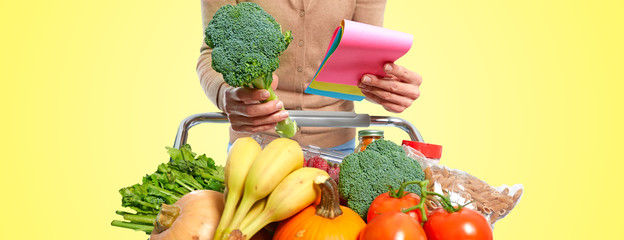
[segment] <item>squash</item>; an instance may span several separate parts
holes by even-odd
[[[311,240],[336,239],[356,240],[360,231],[364,228],[366,224],[360,216],[352,210],[344,206],[340,206],[340,203],[337,184],[331,177],[319,177],[315,180],[315,184],[319,186],[321,190],[321,198],[319,203],[315,206],[308,207],[292,217],[280,223],[275,233],[273,240],[288,240],[292,239]]]
[[[172,205],[163,204],[163,205],[154,223],[154,229],[150,236],[150,240],[187,240],[191,239],[204,240],[212,240],[224,207],[223,197],[222,193],[210,190],[197,190],[186,194]]]

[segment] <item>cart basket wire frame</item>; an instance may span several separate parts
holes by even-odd
[[[398,117],[384,116],[371,116],[367,114],[358,114],[351,112],[337,112],[315,111],[294,111],[288,111],[291,119],[297,122],[297,125],[303,127],[334,127],[351,128],[377,126],[386,127],[396,127],[406,132],[412,141],[424,142],[423,138],[414,125],[407,121]],[[229,123],[228,119],[225,113],[219,112],[210,112],[206,113],[201,113],[192,115],[186,118],[180,123],[173,146],[175,148],[179,148],[187,142],[188,132],[193,126],[204,123]]]

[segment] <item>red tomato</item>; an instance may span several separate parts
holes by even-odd
[[[367,222],[369,222],[374,218],[384,213],[389,212],[400,212],[411,207],[418,205],[420,201],[420,197],[414,193],[408,193],[400,198],[396,198],[389,195],[389,193],[384,193],[375,198],[368,210],[367,217]],[[420,223],[422,220],[421,211],[419,209],[408,212],[407,214],[415,219]]]
[[[492,240],[493,238],[492,230],[486,219],[479,213],[471,209],[463,208],[457,212],[450,213],[443,209],[439,208],[431,212],[426,223],[424,224],[424,228],[427,234],[428,240],[453,240],[457,239],[468,240]]]
[[[360,233],[359,240],[427,240],[426,234],[418,221],[406,214],[401,212],[388,212],[376,217],[366,225],[366,226]]]

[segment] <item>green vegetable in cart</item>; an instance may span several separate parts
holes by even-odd
[[[270,96],[265,102],[279,99],[271,88],[272,74],[279,66],[279,56],[288,46],[292,40],[291,31],[282,32],[281,25],[268,13],[263,10],[259,5],[249,2],[243,2],[236,5],[226,5],[217,10],[212,19],[205,30],[205,42],[212,50],[212,68],[223,75],[225,82],[231,86],[264,89],[270,92]],[[275,125],[276,132],[279,136],[289,138],[295,135],[297,129],[296,122],[288,118]]]
[[[402,147],[391,141],[381,139],[372,142],[364,151],[350,154],[344,158],[340,167],[339,180],[339,188],[341,196],[347,201],[347,205],[365,219],[369,208],[374,199],[381,194],[387,192],[390,186],[395,189],[399,188],[402,182],[417,180],[424,180],[424,173],[419,163],[408,157]],[[420,194],[420,186],[410,185],[405,190],[413,193]]]
[[[117,211],[117,214],[121,215],[125,221],[115,220],[110,224],[114,226],[123,227],[146,232],[147,234],[151,233],[156,216],[160,211],[163,204],[172,205],[187,193],[198,190],[211,190],[219,192],[223,192],[225,187],[224,182],[224,168],[215,164],[213,158],[208,158],[205,154],[199,155],[193,153],[189,144],[183,146],[179,149],[167,147],[167,151],[170,156],[170,161],[159,165],[154,173],[144,176],[141,183],[119,189],[122,199],[122,207],[130,208],[136,212]]]

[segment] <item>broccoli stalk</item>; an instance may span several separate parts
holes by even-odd
[[[271,84],[273,80],[272,74],[266,74],[252,81],[252,87],[260,89],[266,89],[270,94],[269,98],[262,102],[266,102],[278,99],[277,95],[276,95],[271,87]],[[281,121],[276,125],[275,130],[280,137],[284,137],[289,138],[295,135],[297,131],[297,127],[296,122],[289,118],[286,119]],[[280,110],[285,110],[284,106]]]
[[[265,102],[279,99],[270,86],[273,80],[272,74],[279,66],[279,57],[292,41],[291,31],[282,32],[281,26],[274,18],[255,3],[243,2],[236,5],[226,5],[220,8],[215,14],[205,30],[205,41],[208,47],[212,48],[212,66],[214,70],[222,74],[225,82],[232,87],[243,87],[269,90],[270,96]],[[297,128],[296,122],[288,118],[276,124],[275,130],[279,136],[289,138],[295,135]]]

